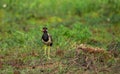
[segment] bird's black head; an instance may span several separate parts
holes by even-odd
[[[47,32],[47,27],[43,27],[42,32],[45,32],[43,33]]]

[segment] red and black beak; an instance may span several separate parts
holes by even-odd
[[[43,27],[42,32],[47,32],[47,28],[45,27]]]

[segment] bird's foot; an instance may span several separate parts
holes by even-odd
[[[46,54],[42,54],[45,56],[46,56]]]
[[[48,59],[51,59],[49,56]]]

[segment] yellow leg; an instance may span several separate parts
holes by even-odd
[[[49,45],[48,52],[48,59],[52,59],[50,57],[50,47]]]
[[[44,55],[46,55],[47,46],[45,44],[44,49]]]

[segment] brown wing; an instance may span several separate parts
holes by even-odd
[[[53,42],[52,36],[49,34],[48,33],[49,39],[50,44],[48,45],[52,46]]]

